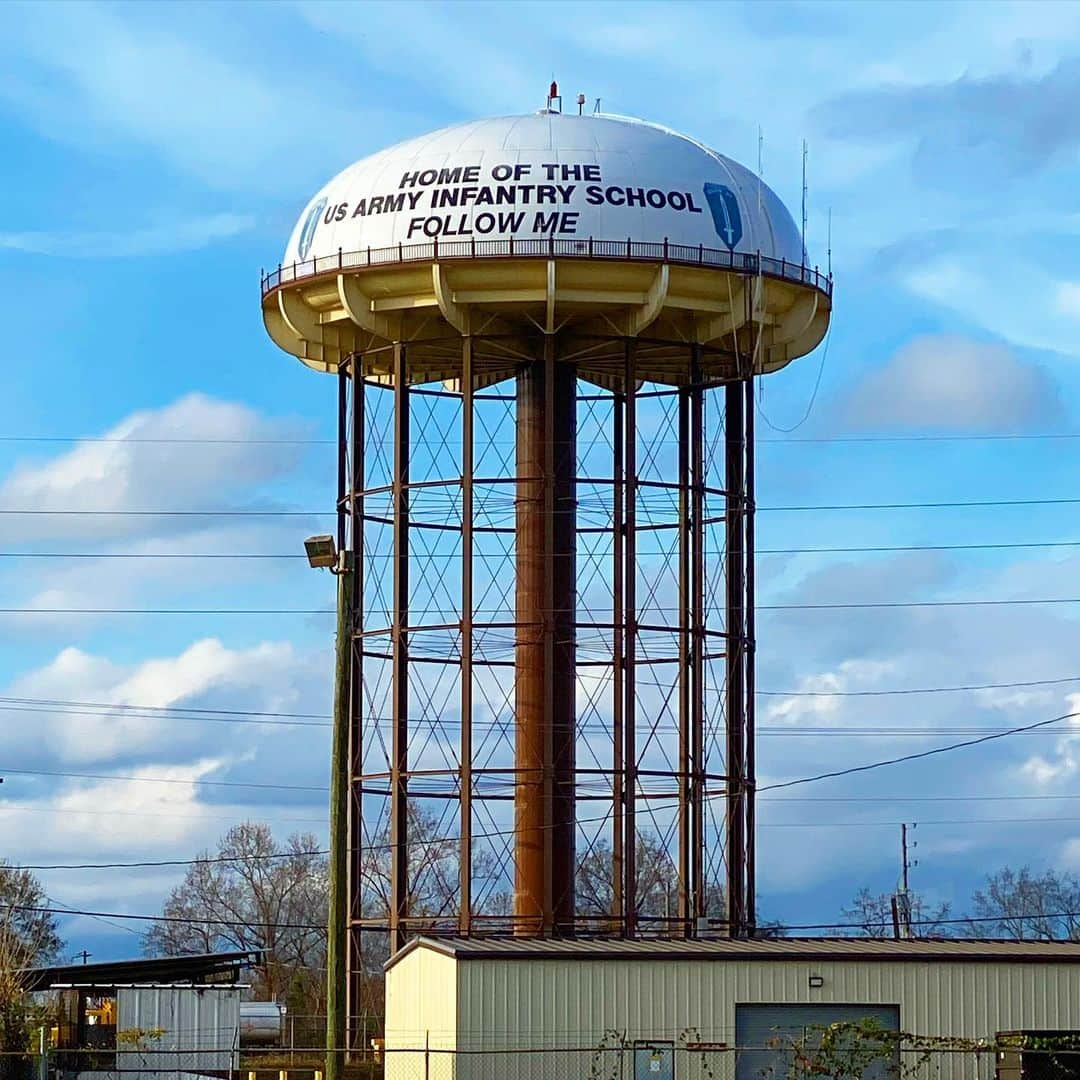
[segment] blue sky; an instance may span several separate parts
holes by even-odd
[[[1080,6],[1069,4],[201,4],[8,4],[0,50],[0,134],[6,147],[0,224],[0,312],[9,340],[0,408],[0,509],[322,509],[332,500],[334,386],[275,349],[263,332],[258,305],[258,269],[275,263],[308,196],[343,166],[389,143],[465,118],[536,109],[552,76],[609,111],[663,121],[754,167],[762,129],[764,177],[798,215],[801,139],[809,140],[809,250],[824,265],[829,208],[837,298],[828,346],[766,381],[759,405],[759,546],[763,549],[1041,543],[1080,540],[1075,505],[787,513],[768,506],[1075,498],[1080,439],[991,439],[1080,431],[1076,342],[1080,331]],[[327,779],[326,730],[107,715],[70,716],[5,702],[0,732],[0,827],[5,857],[30,864],[190,856],[245,816],[322,834],[323,794],[195,785],[195,781],[269,781],[317,790]],[[1009,862],[1080,870],[1080,741],[1070,727],[780,794],[814,801],[761,800],[760,908],[789,923],[831,919],[858,886],[893,887],[900,821],[919,822],[917,887],[960,908],[983,873]],[[329,619],[304,616],[0,616],[0,698],[324,713],[329,703]],[[759,685],[765,690],[870,690],[1079,677],[1080,605],[761,613]],[[956,737],[934,731],[1031,723],[1074,708],[1076,684],[923,696],[761,698],[760,782],[769,783],[939,745]],[[1080,547],[760,555],[761,603],[1080,597]],[[328,607],[333,587],[298,560],[97,559],[0,558],[0,607]],[[0,515],[0,552],[292,552],[323,519]],[[154,912],[179,872],[42,872],[57,903],[113,911]],[[102,958],[138,951],[134,935],[95,920],[69,919],[64,933]],[[927,728],[925,735],[809,737],[804,729]],[[20,775],[16,769],[89,774],[84,778]]]

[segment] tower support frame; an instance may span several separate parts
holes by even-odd
[[[754,528],[753,382],[732,357],[729,375],[718,378],[716,352],[694,344],[679,347],[685,378],[667,385],[642,380],[638,357],[674,347],[638,337],[566,343],[553,333],[501,345],[465,332],[455,345],[457,378],[445,384],[413,381],[406,340],[352,354],[339,387],[339,545],[349,552],[353,638],[349,669],[347,1002],[350,1019],[363,1012],[365,985],[384,948],[395,952],[412,934],[657,935],[750,934],[754,925]],[[580,381],[574,354],[604,348],[614,357],[608,383]],[[505,378],[487,375],[495,352]]]

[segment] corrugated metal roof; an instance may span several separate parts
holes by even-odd
[[[92,984],[102,987],[123,984],[151,984],[206,983],[212,980],[236,982],[244,969],[258,963],[261,957],[261,951],[253,950],[183,956],[143,958],[134,960],[64,965],[32,969],[25,973],[26,989],[41,990],[55,985]]]
[[[656,959],[790,961],[940,961],[1039,963],[1080,962],[1080,942],[1058,941],[1053,942],[970,939],[925,939],[903,940],[860,938],[792,938],[737,940],[600,940],[484,938],[478,939],[421,937],[414,939],[386,963],[387,970],[416,948],[428,948],[460,960],[587,959]]]

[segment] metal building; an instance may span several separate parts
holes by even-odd
[[[27,973],[26,988],[33,993],[57,999],[57,1021],[54,1062],[59,1075],[87,1080],[130,1074],[134,1079],[184,1074],[227,1075],[239,1069],[241,975],[261,957],[257,950],[36,968]]]
[[[61,1036],[56,1059],[60,1074],[90,1080],[96,1077],[112,1078],[119,1073],[150,1080],[163,1074],[227,1075],[239,1069],[241,987],[234,985],[103,985],[97,982],[53,987],[60,999]]]
[[[786,1080],[785,1061],[767,1044],[779,1035],[840,1021],[874,1017],[883,1027],[924,1036],[992,1043],[1000,1034],[1076,1030],[1080,1016],[1080,942],[1014,942],[963,940],[798,939],[687,941],[588,941],[441,939],[418,938],[387,963],[386,1030],[388,1079],[456,1077],[462,1079],[672,1075],[733,1080]],[[926,1075],[944,1080],[995,1076],[996,1055],[952,1050],[927,1063]]]

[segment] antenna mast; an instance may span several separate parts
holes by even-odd
[[[831,257],[832,252],[831,247],[831,225],[832,211],[831,206],[828,209],[827,240],[827,274],[830,280],[832,276]]]
[[[806,261],[807,204],[807,165],[808,147],[807,142],[804,138],[802,145],[802,223],[801,231],[802,241],[802,258],[804,266]]]
[[[759,124],[758,133],[758,157],[757,168],[758,180],[757,205],[759,216],[762,210],[763,159],[763,129]]]

